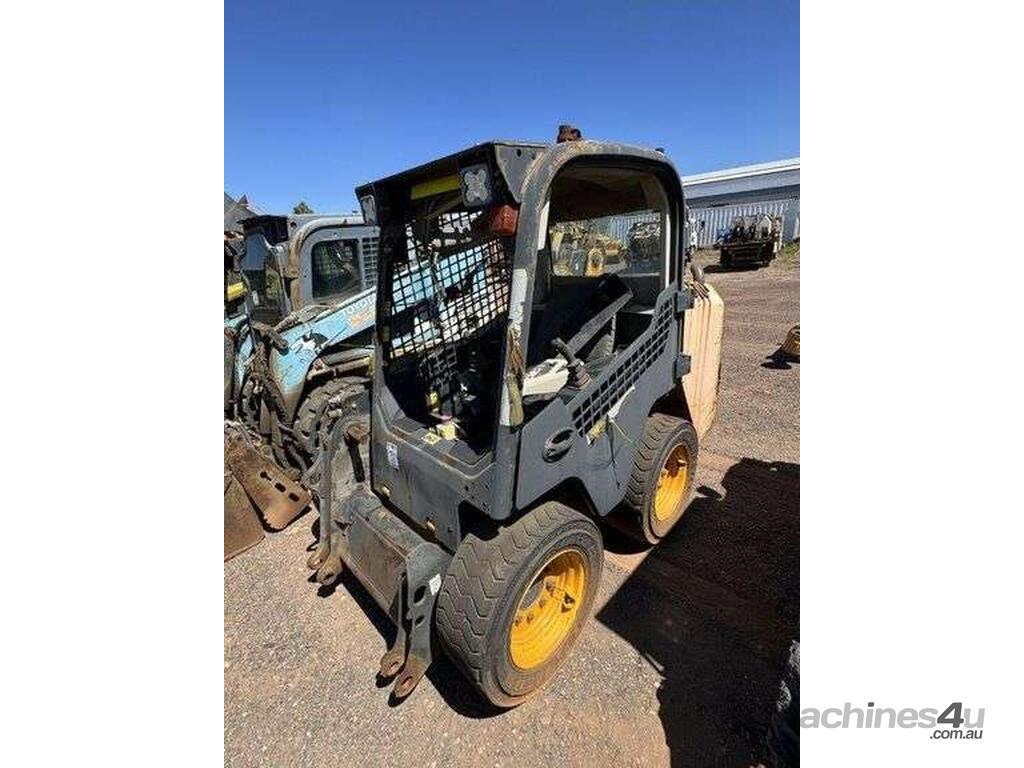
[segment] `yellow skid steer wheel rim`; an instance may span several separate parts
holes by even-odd
[[[512,662],[520,669],[529,670],[544,664],[559,648],[574,626],[583,599],[587,576],[585,559],[579,551],[567,549],[557,553],[536,573],[521,597],[514,615],[510,632],[509,649]]]
[[[677,444],[669,454],[660,472],[657,485],[654,504],[654,517],[659,521],[663,522],[672,518],[678,510],[682,502],[687,485],[689,472],[689,459],[684,444]]]

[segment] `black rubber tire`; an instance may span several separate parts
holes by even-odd
[[[329,380],[313,389],[305,396],[298,407],[292,428],[296,439],[296,447],[310,468],[318,461],[320,448],[319,431],[320,424],[329,400],[334,396],[348,392],[352,396],[358,395],[365,385],[361,382],[346,378],[339,378]]]
[[[725,269],[731,269],[734,263],[732,255],[727,253],[721,253],[719,262],[721,267]]]
[[[681,518],[690,500],[696,477],[698,452],[698,437],[692,424],[687,420],[665,414],[654,413],[647,417],[644,435],[639,443],[630,480],[622,504],[628,512],[627,533],[639,541],[654,545],[662,539]],[[666,521],[659,521],[654,514],[654,504],[660,472],[673,449],[680,444],[684,444],[688,463],[687,482],[675,512]]]
[[[447,654],[481,695],[498,707],[516,706],[543,687],[571,651],[592,610],[603,567],[603,547],[601,535],[594,522],[584,515],[558,502],[546,502],[532,510],[489,540],[470,535],[461,543],[449,567],[437,600],[435,619],[437,634]],[[572,548],[583,555],[586,571],[585,593],[575,622],[568,634],[546,662],[531,670],[521,670],[512,663],[509,647],[509,632],[521,597],[535,576],[556,552]]]

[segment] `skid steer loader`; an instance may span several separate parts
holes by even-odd
[[[655,544],[684,514],[694,481],[700,439],[714,419],[724,306],[713,288],[691,275],[686,256],[686,212],[679,174],[663,153],[621,144],[572,139],[553,144],[488,142],[356,189],[366,219],[381,230],[370,428],[339,420],[324,437],[328,458],[321,480],[320,537],[307,563],[321,584],[330,584],[348,567],[397,626],[397,637],[380,662],[381,678],[394,680],[392,695],[399,700],[411,692],[441,648],[483,696],[498,707],[514,706],[541,688],[568,655],[592,610],[602,572],[603,545],[597,521],[615,512],[639,541]],[[585,229],[607,254],[607,239],[620,241],[611,271],[598,268],[603,259],[564,258],[552,233]],[[659,246],[634,262],[627,241],[638,223]]]
[[[261,541],[265,529],[279,531],[309,507],[310,495],[299,481],[313,483],[320,466],[319,430],[321,416],[331,402],[344,401],[349,413],[369,414],[368,392],[376,274],[377,231],[358,216],[305,214],[288,216],[256,216],[243,221],[244,237],[232,260],[245,284],[244,303],[225,319],[225,560]]]

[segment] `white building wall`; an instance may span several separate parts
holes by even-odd
[[[699,247],[709,247],[728,230],[735,216],[763,213],[783,217],[783,241],[788,242],[799,236],[799,208],[800,161],[798,157],[788,159],[681,177],[690,212],[691,221],[697,225]]]

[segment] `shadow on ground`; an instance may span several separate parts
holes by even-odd
[[[771,355],[767,356],[764,362],[761,363],[761,367],[768,369],[779,370],[788,370],[792,368],[794,364],[799,364],[799,358],[785,352],[781,346]]]
[[[743,459],[727,470],[722,481],[724,495],[702,486],[683,518],[667,539],[655,548],[597,615],[597,619],[632,644],[664,677],[659,691],[660,713],[673,767],[775,765],[766,741],[791,640],[799,637],[799,465]]]
[[[736,272],[746,272],[755,271],[765,266],[757,262],[752,263],[741,263],[730,266],[725,266],[719,263],[714,263],[708,264],[703,267],[705,274],[712,274]]]

